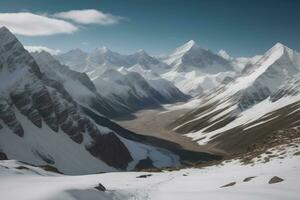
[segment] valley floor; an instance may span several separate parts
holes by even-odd
[[[218,165],[198,169],[194,168],[184,169],[177,171],[168,171],[156,173],[136,172],[119,172],[79,176],[69,176],[59,175],[45,171],[39,168],[26,165],[22,163],[10,160],[8,161],[0,161],[0,199],[34,200],[104,200],[184,200],[207,199],[222,200],[226,199],[235,200],[270,200],[298,200],[300,195],[300,186],[299,182],[300,172],[300,147],[298,143],[292,147],[271,149],[272,155],[268,154],[261,155],[261,158],[270,157],[270,161],[266,162],[261,159],[246,165],[237,160],[228,161]],[[104,192],[99,191],[94,188],[100,183],[108,189]],[[270,180],[273,184],[269,184]]]
[[[192,109],[188,107],[183,106],[189,103],[179,103],[175,105],[165,106],[165,108],[151,109],[141,110],[135,113],[136,118],[132,119],[124,120],[119,120],[116,122],[125,128],[130,130],[136,133],[144,135],[152,136],[173,142],[179,144],[183,149],[191,151],[200,152],[206,152],[214,154],[226,154],[218,149],[210,148],[207,146],[201,146],[199,145],[191,139],[180,134],[167,127],[167,126],[182,115],[186,113]]]

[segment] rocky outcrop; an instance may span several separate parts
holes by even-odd
[[[13,110],[9,104],[8,104],[6,100],[0,99],[0,119],[16,134],[21,137],[23,137],[24,133],[24,131],[21,125],[16,118],[16,117]]]
[[[272,184],[278,183],[283,181],[285,180],[277,176],[275,176],[271,178],[268,183],[271,184]]]
[[[8,158],[5,153],[1,152],[0,153],[0,160],[8,160]]]
[[[53,100],[55,113],[57,118],[58,123],[63,131],[70,136],[71,139],[77,143],[81,143],[83,141],[82,128],[80,129],[77,121],[79,117],[76,118],[76,110],[75,105],[71,103],[66,101],[65,99],[60,96],[63,96],[59,93],[55,91],[53,91],[51,96]]]
[[[96,134],[90,134],[93,139],[92,145],[86,147],[89,152],[94,156],[102,160],[106,161],[107,164],[118,168],[126,168],[129,162],[133,160],[128,150],[124,144],[121,141],[114,133],[110,132],[110,133],[102,135]]]
[[[12,91],[10,94],[10,96],[13,102],[16,107],[23,115],[27,116],[30,121],[38,127],[41,128],[42,126],[42,120],[41,116],[37,110],[33,106],[31,97],[28,94],[25,90],[21,91],[15,90],[17,91]]]
[[[243,92],[240,99],[238,103],[238,107],[242,110],[245,110],[249,108],[257,103],[262,101],[270,96],[271,94],[270,89],[269,91],[268,87],[257,87],[257,89],[254,85],[253,87]]]
[[[59,127],[58,128],[58,123],[57,119],[55,115],[54,109],[54,105],[49,93],[47,89],[40,81],[36,81],[34,86],[31,86],[30,93],[31,93],[34,106],[36,107],[40,114],[43,118],[46,123],[53,131],[57,132]]]

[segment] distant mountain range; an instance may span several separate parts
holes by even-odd
[[[112,51],[105,47],[96,50],[88,54],[78,49],[56,56],[59,61],[64,64],[70,66],[70,68],[79,72],[85,72],[93,82],[97,91],[113,105],[119,104],[130,113],[142,108],[148,108],[159,107],[165,103],[172,103],[180,101],[186,101],[190,96],[183,93],[171,82],[161,77],[159,71],[165,71],[170,67],[157,59],[149,55],[142,50],[132,55],[122,55]]]

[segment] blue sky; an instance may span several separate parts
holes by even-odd
[[[111,49],[123,53],[131,53],[141,49],[155,55],[168,53],[178,46],[193,38],[200,46],[210,49],[216,52],[221,49],[225,49],[232,56],[251,56],[262,53],[276,43],[280,42],[296,50],[300,50],[300,1],[294,0],[172,0],[118,0],[64,0],[9,0],[0,2],[0,25],[22,26],[21,28],[14,27],[18,37],[24,45],[43,46],[64,51],[75,48],[80,48],[89,51],[97,47],[106,46]],[[103,19],[97,19],[81,22],[85,17],[70,17],[70,11],[74,10],[81,11],[85,9],[94,9],[105,15]],[[30,17],[42,16],[47,19],[37,19],[38,23],[48,22],[48,18],[57,20],[58,24],[53,25],[51,21],[42,27],[46,27],[47,32],[29,36],[35,21]],[[21,12],[33,14],[27,17],[4,14],[16,14]],[[21,25],[14,25],[17,20]],[[62,27],[68,27],[64,31]],[[68,12],[63,14],[60,12]]]

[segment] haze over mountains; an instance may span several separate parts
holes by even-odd
[[[120,68],[135,72],[139,72],[146,80],[153,80],[163,78],[171,82],[179,89],[186,94],[195,96],[203,93],[203,91],[211,89],[223,81],[225,77],[232,77],[237,73],[232,62],[208,50],[201,48],[192,40],[182,46],[177,48],[169,55],[164,57],[156,58],[149,55],[143,50],[141,50],[131,55],[122,55],[112,51],[105,47],[97,49],[89,54],[84,52],[79,49],[72,50],[66,53],[61,54],[56,57],[59,61],[71,67],[71,69],[82,72],[86,72],[92,80],[96,79],[108,69],[113,69],[121,71]]]

